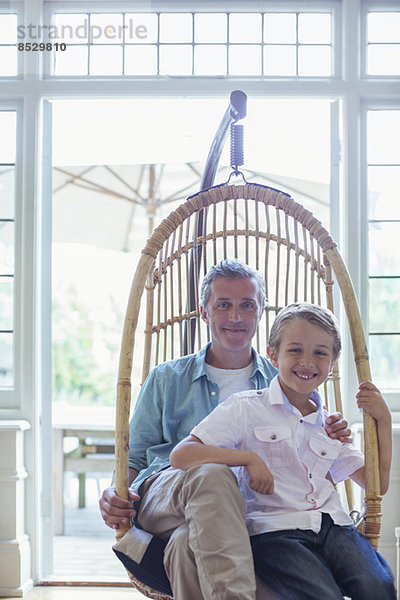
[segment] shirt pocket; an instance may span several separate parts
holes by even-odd
[[[291,444],[292,432],[289,426],[260,426],[254,428],[254,433],[256,440],[256,451],[263,459],[266,458],[267,465],[274,467],[278,467],[289,466],[292,462],[293,457],[291,449]]]
[[[333,463],[339,455],[340,446],[340,442],[327,438],[314,438],[310,439],[309,443],[311,462],[311,470],[317,475],[325,476]]]

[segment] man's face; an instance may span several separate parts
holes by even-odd
[[[209,300],[206,309],[200,306],[201,316],[210,328],[213,352],[224,354],[234,352],[250,351],[252,339],[255,333],[261,311],[258,285],[254,279],[248,277],[231,279],[220,277],[211,283]]]

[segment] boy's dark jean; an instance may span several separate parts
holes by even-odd
[[[251,541],[256,572],[279,596],[283,600],[342,600],[343,596],[348,596],[353,600],[396,600],[393,575],[388,565],[381,555],[373,549],[368,540],[352,526],[336,526],[328,514],[323,514],[321,531],[317,534],[310,530],[285,530],[252,536]]]

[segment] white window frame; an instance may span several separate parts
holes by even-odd
[[[362,190],[361,197],[362,201],[361,210],[360,233],[362,246],[365,248],[362,265],[363,273],[363,287],[365,291],[363,295],[364,300],[363,307],[363,321],[366,332],[368,345],[369,317],[369,282],[368,249],[369,226],[368,185],[367,133],[367,122],[368,112],[372,110],[393,110],[400,111],[400,99],[396,100],[366,100],[361,103],[360,111],[361,123],[361,165],[360,170],[362,177]],[[389,403],[394,415],[394,422],[400,422],[400,390],[385,391],[385,397]]]
[[[6,2],[0,1],[0,14],[16,14],[17,16],[18,23],[22,22],[23,16],[23,2],[21,1]],[[11,80],[17,80],[23,78],[22,74],[23,70],[23,54],[17,51],[17,66],[18,72],[16,76],[8,77],[2,77],[0,74],[0,87],[3,81]]]
[[[261,80],[280,79],[311,80],[315,79],[322,80],[338,79],[341,75],[340,49],[341,45],[341,28],[334,24],[341,22],[341,0],[330,0],[326,4],[318,0],[312,0],[304,2],[287,1],[281,7],[271,0],[267,0],[262,3],[254,0],[249,0],[244,3],[240,0],[221,0],[217,2],[210,0],[205,0],[200,3],[192,0],[186,1],[173,1],[157,0],[151,2],[151,12],[191,12],[195,13],[202,12],[245,12],[274,12],[278,13],[287,11],[305,13],[332,12],[332,18],[332,75],[326,77],[322,76],[297,76],[290,78],[283,76],[270,76],[266,75],[254,76],[247,76],[246,79]],[[131,4],[129,10],[126,6],[130,3],[120,1],[112,2],[88,2],[83,5],[78,0],[66,3],[61,0],[50,0],[45,2],[45,21],[50,24],[52,13],[84,13],[93,11],[95,6],[101,6],[102,10],[115,13],[130,11],[136,13],[149,12],[150,2]],[[119,76],[94,76],[89,74],[78,78],[82,80],[104,79],[111,80],[126,79],[139,80],[154,79],[162,81],[172,76],[133,76],[129,75]],[[61,77],[50,74],[50,62],[48,57],[44,54],[45,61],[44,68],[45,77],[59,80]],[[186,76],[177,75],[173,78],[199,78],[195,75]],[[224,78],[235,80],[242,78],[228,75]],[[66,76],[62,79],[77,79],[73,76]],[[222,78],[220,76],[211,76],[206,79]]]
[[[14,259],[13,282],[13,385],[8,388],[0,388],[0,396],[1,400],[0,407],[6,411],[11,412],[17,408],[22,385],[21,370],[23,342],[22,327],[23,299],[21,290],[23,278],[22,263],[23,265],[21,247],[18,241],[22,239],[22,233],[21,229],[22,225],[22,174],[22,106],[20,102],[16,101],[2,101],[0,97],[0,111],[15,112],[16,116],[16,147],[14,183],[15,183],[14,194]]]
[[[334,33],[335,62],[339,69],[334,78],[303,78],[255,79],[236,77],[169,77],[156,79],[116,78],[46,78],[43,74],[41,55],[26,52],[22,58],[25,73],[13,78],[0,78],[0,103],[18,111],[17,162],[20,170],[17,179],[17,197],[21,199],[18,211],[18,239],[23,240],[16,260],[16,327],[17,331],[16,378],[18,382],[13,408],[7,408],[8,400],[0,390],[0,418],[25,418],[33,426],[27,435],[26,464],[30,476],[27,481],[27,530],[31,540],[33,560],[32,575],[35,580],[48,574],[51,567],[48,550],[51,546],[50,490],[43,483],[51,479],[51,444],[49,435],[51,424],[51,292],[50,269],[51,241],[51,191],[49,187],[49,176],[51,129],[47,102],[52,99],[83,98],[156,97],[228,97],[232,89],[243,89],[250,97],[265,96],[272,97],[329,98],[342,103],[342,196],[340,206],[332,205],[335,235],[352,278],[360,304],[363,321],[367,323],[367,295],[368,275],[366,262],[367,232],[365,220],[366,176],[363,153],[365,142],[365,111],[378,103],[400,107],[399,78],[364,77],[358,48],[365,36],[365,10],[370,9],[381,10],[382,6],[397,6],[391,2],[366,2],[362,0],[326,1],[321,0],[302,3],[289,1],[281,4],[276,10],[288,9],[318,11],[332,7],[340,22]],[[48,18],[43,0],[25,0],[16,4],[23,23],[45,23]],[[92,0],[83,2],[62,0],[51,3],[63,12],[111,7],[109,3]],[[357,387],[354,370],[349,359],[349,342],[346,338],[342,366],[344,388],[353,392]],[[174,11],[198,10],[198,1],[151,2],[152,9]],[[229,8],[240,7],[245,11],[260,10],[260,3],[250,0],[243,9],[243,0],[230,0]],[[221,3],[208,0],[201,3],[202,9],[209,12],[220,10]],[[351,404],[350,421],[359,421],[359,411]],[[114,12],[120,7],[127,8],[128,2],[115,1],[112,5]],[[394,421],[400,422],[400,411],[394,414]],[[148,10],[150,3],[143,1],[143,11]],[[269,3],[264,2],[261,10],[269,10]],[[394,406],[398,407],[398,398],[394,398]],[[129,6],[136,12],[136,3]]]
[[[398,0],[382,0],[382,2],[378,2],[370,0],[361,1],[361,44],[364,51],[361,54],[361,78],[369,80],[373,79],[382,81],[388,79],[400,80],[400,75],[386,76],[388,75],[371,75],[367,74],[367,46],[368,42],[367,35],[367,20],[369,12],[391,12],[393,11],[398,12],[399,7]]]

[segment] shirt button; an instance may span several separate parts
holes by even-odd
[[[310,480],[312,478],[312,474],[310,472],[309,476]]]
[[[327,453],[324,449],[322,452],[321,450],[321,455],[324,456],[326,456]]]
[[[262,395],[262,391],[257,391],[258,396],[259,395]]]
[[[277,438],[276,434],[273,434],[270,436],[272,440],[275,440]]]
[[[211,393],[212,396],[215,396],[216,394],[215,390],[214,392],[213,390]]]
[[[302,423],[303,423],[303,419],[300,419],[299,422]]]

